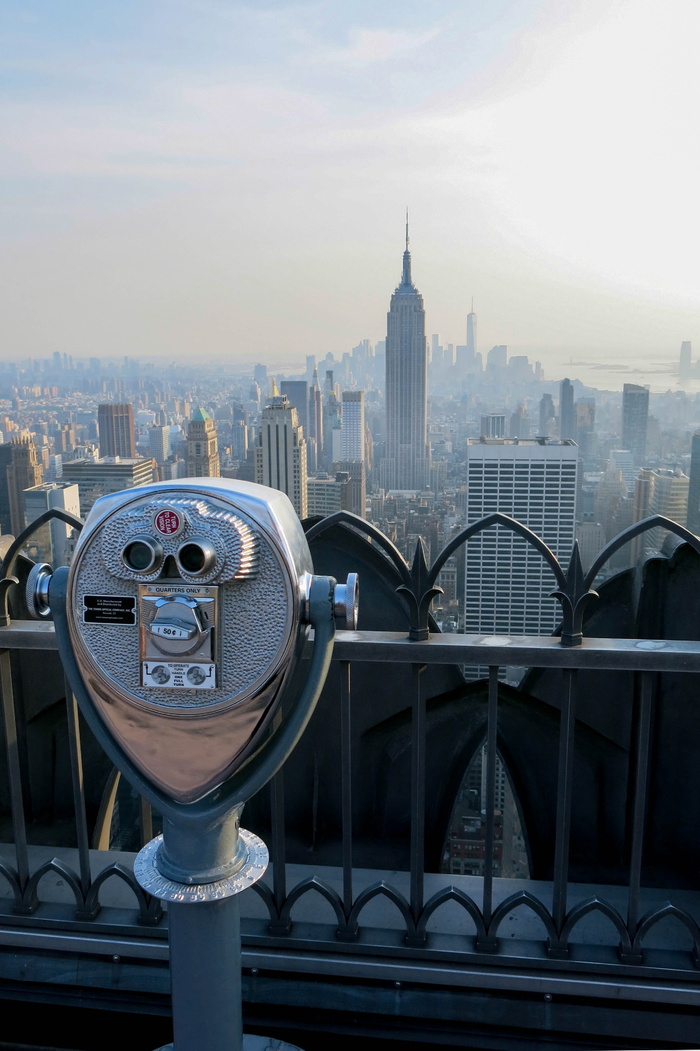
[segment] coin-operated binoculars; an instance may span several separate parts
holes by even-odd
[[[27,582],[27,601],[33,616],[52,616],[67,678],[90,728],[113,762],[163,817],[163,833],[144,848],[135,861],[135,875],[145,891],[168,902],[175,1051],[237,1051],[241,1046],[240,925],[237,895],[261,877],[269,861],[266,846],[254,835],[238,827],[243,804],[277,772],[299,739],[315,707],[329,667],[337,616],[351,629],[357,625],[357,580],[354,574],[341,586],[333,578],[315,576],[302,528],[287,496],[275,490],[242,482],[208,478],[183,480],[133,489],[98,499],[85,522],[70,570],[35,565]],[[310,660],[303,672],[299,660],[311,626],[315,630]]]

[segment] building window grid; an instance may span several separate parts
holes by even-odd
[[[528,551],[526,542],[513,534],[504,537],[505,530],[494,527],[492,538],[486,537],[490,530],[469,542],[466,563],[468,593],[473,581],[475,594],[488,583],[487,608],[481,607],[480,629],[503,630],[553,630],[559,614],[556,601],[548,598],[555,582],[551,571],[536,552]],[[544,464],[508,464],[499,473],[497,464],[486,464],[483,472],[475,469],[469,472],[470,494],[467,502],[472,522],[493,510],[493,494],[495,488],[500,510],[521,521],[543,538],[560,558],[569,554],[573,543],[574,509],[562,510],[562,497],[575,501],[576,465],[568,463]],[[495,563],[500,559],[511,559],[510,584],[499,589],[495,580],[495,570],[487,572],[483,560],[492,558]],[[533,495],[544,505],[535,514],[528,511]],[[466,629],[475,624],[475,614],[466,609]],[[484,494],[474,495],[474,488],[480,483]],[[513,608],[512,598],[517,598],[520,609]]]

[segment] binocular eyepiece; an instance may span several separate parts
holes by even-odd
[[[163,547],[158,538],[144,534],[140,534],[127,541],[121,552],[121,558],[126,568],[135,574],[156,576],[163,570],[165,557]],[[216,550],[210,541],[202,537],[192,537],[179,546],[173,555],[177,570],[184,579],[194,578],[203,579],[216,567]]]

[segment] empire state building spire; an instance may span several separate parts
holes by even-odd
[[[387,319],[386,362],[386,383],[385,387],[387,422],[386,454],[380,464],[380,484],[384,489],[422,490],[430,484],[430,452],[427,437],[427,347],[425,335],[425,314],[422,297],[412,282],[407,212],[406,219],[406,235],[402,279],[392,296]]]
[[[406,214],[405,250],[403,257],[403,270],[401,288],[405,287],[408,289],[415,291],[412,281],[411,274],[411,263],[409,247],[409,217],[407,208]]]

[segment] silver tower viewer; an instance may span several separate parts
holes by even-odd
[[[163,817],[163,833],[144,847],[133,865],[136,879],[149,894],[167,902],[175,1051],[242,1051],[239,894],[263,876],[269,856],[262,840],[238,826],[243,805],[279,770],[307,726],[330,665],[336,616],[354,630],[357,622],[356,578],[341,586],[331,577],[315,576],[304,532],[287,496],[271,488],[206,477],[139,487],[98,499],[84,525],[70,570],[37,563],[28,575],[26,597],[33,617],[53,616],[59,651],[70,687],[95,738],[132,785]],[[302,674],[300,661],[312,626],[314,633],[310,659]]]

